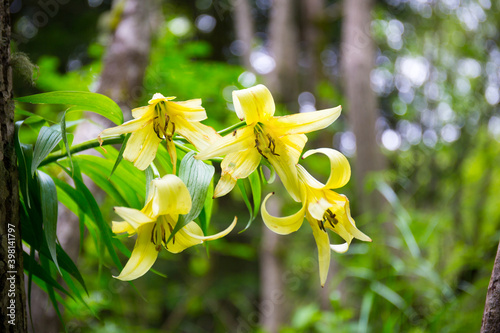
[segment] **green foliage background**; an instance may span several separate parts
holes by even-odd
[[[500,185],[500,138],[498,101],[490,105],[484,95],[489,85],[498,89],[499,51],[499,1],[461,1],[466,11],[481,8],[485,18],[479,16],[477,29],[471,29],[459,16],[458,10],[448,10],[444,1],[377,1],[372,28],[378,49],[377,72],[387,81],[378,89],[384,129],[394,129],[403,141],[396,151],[384,149],[391,166],[366,184],[367,191],[380,191],[390,203],[390,210],[379,216],[356,213],[357,200],[350,184],[340,191],[350,197],[357,225],[374,240],[371,244],[354,242],[347,254],[331,256],[335,266],[323,291],[319,285],[315,244],[307,226],[286,237],[284,281],[287,301],[273,306],[285,306],[287,316],[282,332],[473,332],[479,330],[488,282],[499,238],[500,210],[498,189]],[[72,189],[63,189],[68,176],[59,166],[47,165],[40,168],[54,180],[58,197],[88,228],[82,235],[77,266],[86,284],[88,296],[75,278],[65,278],[64,286],[78,297],[71,298],[57,292],[52,296],[64,305],[63,317],[67,331],[96,332],[157,332],[166,330],[184,332],[258,331],[260,218],[242,235],[235,232],[223,239],[210,243],[209,252],[198,246],[175,256],[162,251],[154,269],[168,277],[150,273],[131,284],[112,279],[118,273],[99,236],[99,227],[70,200]],[[227,51],[234,37],[230,20],[217,15],[215,4],[205,10],[197,9],[193,2],[169,2],[163,5],[166,22],[177,17],[187,17],[193,26],[187,36],[174,36],[166,24],[158,26],[139,104],[143,106],[154,92],[177,96],[179,100],[202,97],[209,118],[205,123],[220,130],[239,121],[231,108],[230,90],[244,88],[238,79],[245,70],[235,64],[237,59]],[[105,49],[100,43],[97,20],[110,5],[106,2],[95,9],[79,4],[75,34],[67,35],[64,27],[75,8],[62,5],[59,13],[29,41],[12,45],[15,50],[27,53],[39,68],[34,86],[17,79],[16,96],[60,90],[92,91],[102,66],[101,60]],[[113,220],[112,206],[125,204],[139,209],[143,203],[145,175],[124,160],[109,181],[116,189],[108,187],[95,168],[111,171],[119,151],[109,146],[105,158],[73,156],[73,162],[109,195],[97,201],[104,222]],[[31,105],[19,103],[18,118],[25,119],[20,138],[22,142],[34,144],[41,126],[59,124],[65,108],[53,105]],[[244,222],[248,213],[237,189],[231,194],[216,201],[212,223],[214,230],[219,230],[236,215]],[[429,74],[421,85],[411,84],[412,98],[406,97],[396,82],[402,79],[400,65],[405,58],[423,60],[429,67]],[[318,88],[322,104],[333,106],[342,102],[338,73],[325,65],[325,78]],[[195,30],[193,18],[202,12],[217,17],[217,29],[209,35]],[[335,19],[325,31],[329,50],[338,50],[340,37],[340,19]],[[313,142],[330,142],[334,134],[349,130],[342,119],[330,129],[313,137]],[[399,49],[390,39],[392,25],[404,26]],[[82,117],[81,111],[67,114],[67,129],[70,134]],[[460,133],[452,142],[443,139],[440,131],[449,124]],[[464,67],[468,58],[480,65],[479,75],[468,75]],[[423,137],[412,142],[405,131],[409,124],[419,129]],[[134,239],[112,238],[115,246],[123,241],[127,249],[133,248]],[[321,160],[310,168],[319,175],[328,161]],[[15,17],[18,31],[23,14],[28,15],[30,6],[26,6]],[[284,213],[294,212],[297,208],[286,198]],[[394,236],[387,236],[387,225],[395,226]],[[453,116],[440,116],[447,105]],[[426,133],[436,138],[433,144],[424,139]],[[263,28],[262,15],[257,9],[260,19],[257,29]],[[68,63],[79,60],[79,66],[69,68]],[[44,262],[55,273],[57,269],[51,262]],[[125,263],[126,255],[119,254],[120,261]],[[69,159],[61,167],[71,168]],[[65,149],[62,141],[56,149]],[[82,230],[82,226],[75,226],[75,232]],[[334,149],[340,142],[334,139]]]

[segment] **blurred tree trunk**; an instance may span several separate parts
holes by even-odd
[[[322,75],[321,48],[323,41],[323,31],[321,28],[321,24],[323,20],[325,9],[325,0],[301,0],[301,7],[303,26],[303,34],[307,65],[306,67],[306,71],[303,76],[305,83],[304,89],[316,95],[317,91],[317,86]]]
[[[0,51],[0,90],[1,94],[0,103],[0,136],[1,140],[0,153],[0,223],[1,231],[0,274],[1,315],[0,332],[27,332],[26,303],[24,284],[23,255],[19,209],[19,195],[17,161],[15,152],[14,107],[12,84],[12,71],[10,59],[11,21],[9,10],[10,0],[0,0],[0,34],[1,38]],[[9,254],[14,255],[9,258]]]
[[[254,28],[252,16],[252,10],[250,5],[249,0],[232,0],[233,4],[234,12],[234,19],[235,29],[237,40],[241,41],[243,49],[242,55],[240,57],[242,65],[251,72],[252,68],[250,61],[250,57],[252,49],[254,32]]]
[[[269,32],[269,48],[276,64],[275,69],[268,75],[267,80],[269,88],[273,94],[275,101],[286,104],[287,108],[292,111],[298,111],[297,106],[297,97],[299,89],[298,84],[298,63],[297,59],[298,49],[298,40],[296,23],[294,21],[294,11],[296,2],[292,0],[274,0],[270,15]]]
[[[378,117],[377,106],[377,99],[370,85],[370,73],[374,66],[375,54],[375,46],[370,31],[370,26],[372,18],[371,13],[374,4],[374,0],[362,0],[352,1],[344,0],[343,8],[344,14],[342,25],[342,40],[341,45],[344,86],[347,99],[347,109],[348,118],[356,139],[356,162],[354,167],[357,196],[363,211],[379,211],[383,200],[379,194],[365,195],[364,186],[368,172],[384,170],[386,164],[376,139],[376,129],[375,124]]]
[[[149,61],[149,56],[151,45],[152,27],[154,19],[157,14],[156,8],[158,5],[156,0],[126,0],[124,4],[122,0],[114,0],[113,10],[120,11],[123,5],[123,10],[120,21],[115,31],[105,57],[102,71],[97,92],[106,95],[112,99],[123,109],[129,110],[134,106],[134,102],[139,98],[144,95],[143,82],[145,71]]]
[[[500,243],[499,243],[492,273],[486,297],[486,302],[482,322],[481,333],[500,333]]]

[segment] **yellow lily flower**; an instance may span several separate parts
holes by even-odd
[[[191,197],[185,184],[177,176],[169,174],[160,179],[156,179],[151,182],[151,190],[144,208],[140,211],[135,209],[123,207],[115,207],[115,212],[126,221],[118,222],[112,221],[112,229],[114,233],[127,233],[131,236],[137,233],[137,239],[129,260],[119,275],[114,278],[126,281],[133,280],[145,274],[152,266],[156,260],[162,245],[171,253],[178,253],[189,247],[199,244],[205,241],[217,239],[226,235],[235,227],[237,219],[235,218],[230,226],[220,233],[210,236],[204,236],[200,227],[194,222],[190,222],[181,228],[167,244],[166,243],[177,223],[179,214],[187,214],[191,208]]]
[[[305,133],[325,128],[338,118],[341,111],[341,107],[306,113],[278,117],[274,117],[275,105],[273,98],[269,90],[263,85],[258,85],[251,88],[233,91],[233,101],[236,113],[241,120],[245,120],[247,125],[220,139],[198,154],[195,158],[203,160],[219,156],[225,156],[221,164],[222,174],[214,192],[214,197],[219,197],[225,195],[233,189],[238,179],[248,177],[259,165],[262,157],[266,158],[275,169],[286,188],[295,200],[299,201],[299,190],[296,165],[307,139]]]
[[[148,103],[149,105],[137,108],[132,110],[133,119],[121,125],[102,131],[98,137],[100,141],[102,136],[108,136],[127,133],[132,133],[123,154],[123,158],[134,163],[138,169],[145,170],[155,158],[158,147],[162,140],[166,140],[169,154],[175,172],[177,158],[175,146],[172,139],[176,132],[185,138],[199,150],[204,149],[212,142],[216,141],[221,136],[212,128],[199,122],[207,118],[205,110],[201,105],[201,99],[196,99],[176,102],[172,101],[176,97],[165,97],[157,92]]]
[[[316,153],[325,154],[330,160],[331,172],[326,184],[322,184],[306,171],[301,165],[297,165],[297,169],[301,188],[301,197],[303,204],[298,212],[287,217],[273,217],[267,211],[265,205],[272,193],[265,198],[262,205],[262,218],[267,227],[278,234],[288,234],[299,229],[305,216],[311,226],[318,250],[320,277],[321,285],[324,286],[326,280],[330,262],[330,249],[339,253],[343,253],[347,251],[353,238],[371,242],[370,238],[356,228],[355,222],[350,213],[349,201],[346,196],[337,193],[331,190],[344,186],[349,181],[351,170],[346,157],[336,150],[325,148],[311,150],[304,154],[304,158]],[[330,244],[327,228],[336,233],[346,241],[342,244]]]

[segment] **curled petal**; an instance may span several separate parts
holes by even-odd
[[[318,221],[308,214],[307,213],[307,218],[310,224],[313,231],[313,235],[317,244],[320,276],[320,282],[322,287],[324,286],[327,278],[330,262],[330,246],[328,234],[324,230],[320,229],[319,224],[317,224],[322,222]]]
[[[141,226],[147,223],[156,221],[141,211],[132,208],[124,207],[115,207],[114,209],[117,214],[122,218],[135,230],[136,230]],[[116,232],[113,228],[113,232],[120,233],[120,231]]]
[[[253,87],[245,89],[233,91],[233,102],[237,116],[242,120],[245,119],[246,123],[249,124],[267,119],[273,116],[275,111],[275,104],[272,96],[269,90],[264,85],[260,84]]]
[[[231,174],[226,174],[222,175],[218,182],[216,187],[215,188],[213,198],[217,198],[225,195],[231,191],[234,187],[236,184],[237,180],[232,177]]]
[[[233,230],[237,222],[237,217],[235,217],[233,221],[229,227],[222,231],[216,234],[210,236],[206,236],[194,234],[189,232],[189,230],[184,231],[188,234],[188,235],[194,238],[202,241],[206,241],[215,240],[221,238],[225,236]]]
[[[121,275],[114,277],[123,281],[129,281],[137,278],[145,274],[152,266],[156,260],[158,255],[155,244],[151,243],[151,236],[154,224],[152,223],[140,227],[138,230],[138,236],[130,258],[120,274]]]
[[[347,243],[339,244],[331,244],[330,247],[332,250],[338,253],[343,253],[347,252],[347,251],[349,247],[349,243],[345,242]]]
[[[170,242],[166,246],[167,250],[172,253],[180,253],[185,249],[192,246],[197,245],[203,242],[199,239],[192,236],[195,235],[203,236],[203,233],[200,227],[194,222],[190,222],[177,232]],[[169,238],[171,233],[169,230],[166,230],[165,240]]]
[[[302,113],[272,118],[269,123],[274,129],[282,135],[301,134],[319,130],[328,126],[338,118],[341,112],[341,106],[339,106],[334,108],[311,112],[306,113]]]
[[[311,187],[319,189],[334,189],[342,187],[349,181],[351,174],[351,169],[348,160],[343,154],[336,150],[328,148],[319,148],[321,149],[309,150],[303,156],[304,159],[313,154],[321,153],[327,156],[330,161],[330,174],[327,181],[324,185],[318,181],[304,169],[301,172],[303,180]]]
[[[205,149],[196,155],[196,159],[203,160],[216,157],[224,156],[230,153],[241,151],[255,146],[255,139],[253,126],[246,126],[239,129],[234,132],[223,137],[217,140],[212,144]]]
[[[257,168],[261,160],[261,156],[256,149],[250,148],[240,152],[227,154],[221,163],[222,175],[218,183],[214,192],[214,198],[225,195],[233,189],[236,183],[237,179],[246,178]]]
[[[267,227],[274,232],[278,234],[284,235],[289,234],[298,230],[302,224],[305,215],[306,209],[306,204],[304,203],[299,211],[289,216],[285,217],[276,217],[269,214],[266,208],[266,203],[269,198],[274,194],[270,192],[266,197],[263,202],[261,208],[261,212],[262,218]]]
[[[355,222],[351,215],[350,210],[349,202],[347,198],[346,197],[345,212],[346,216],[349,221],[346,228],[353,236],[354,237],[360,240],[365,241],[372,242],[371,238],[366,235],[362,232],[356,227]]]
[[[160,179],[154,179],[151,183],[151,188],[150,190],[151,194],[145,206],[141,211],[145,214],[153,217],[161,215],[186,214],[191,210],[191,198],[188,189],[181,179],[174,175],[169,174]]]

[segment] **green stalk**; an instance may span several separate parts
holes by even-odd
[[[101,145],[97,139],[94,139],[72,146],[70,150],[71,154],[77,153],[85,150],[97,147]],[[67,152],[58,151],[58,152],[50,154],[40,163],[40,167],[56,161],[61,158],[67,157]],[[110,137],[102,139],[102,144],[102,145],[106,145],[117,144],[122,143],[124,139],[124,136],[117,137]]]

